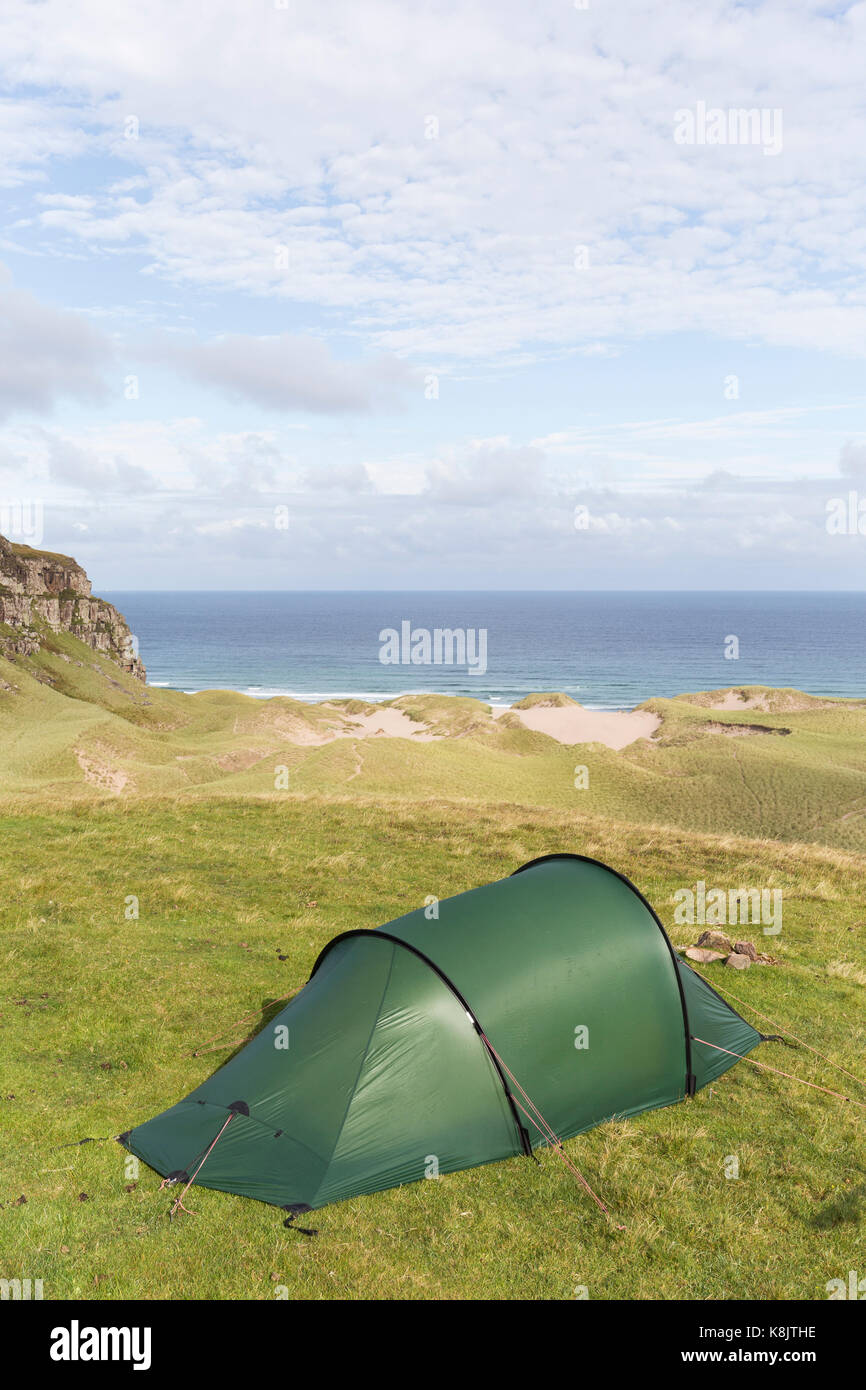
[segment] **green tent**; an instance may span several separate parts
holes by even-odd
[[[537,859],[500,881],[414,911],[377,930],[353,930],[336,937],[320,954],[307,984],[251,1042],[181,1102],[120,1137],[129,1149],[167,1178],[186,1182],[206,1155],[197,1184],[256,1198],[296,1213],[361,1194],[522,1154],[550,1141],[549,1130],[563,1140],[608,1120],[675,1103],[712,1081],[760,1042],[762,1037],[676,955],[654,910],[629,880],[597,860],[561,853]]]

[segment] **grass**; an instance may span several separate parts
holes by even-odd
[[[42,561],[49,560],[59,564],[76,570],[80,568],[77,562],[72,558],[61,553],[34,548],[23,543],[11,542],[10,546],[13,554],[21,558]]]
[[[316,1241],[284,1229],[279,1212],[250,1200],[193,1188],[195,1216],[170,1225],[158,1177],[111,1141],[77,1146],[83,1136],[110,1136],[164,1109],[204,1079],[232,1049],[192,1057],[194,1048],[252,1011],[267,1019],[280,997],[303,984],[321,947],[341,930],[376,926],[419,905],[501,877],[537,854],[564,849],[600,857],[625,873],[648,895],[680,948],[699,931],[675,924],[675,892],[696,883],[783,889],[784,931],[768,943],[779,964],[738,975],[715,964],[707,976],[861,1075],[866,1037],[866,708],[858,701],[815,701],[796,692],[743,690],[762,707],[719,711],[706,693],[647,703],[663,719],[657,737],[614,753],[595,744],[567,749],[474,701],[421,695],[394,702],[442,741],[315,739],[353,711],[213,692],[193,697],[145,687],[70,637],[48,637],[39,656],[0,663],[0,1277],[43,1279],[46,1297],[112,1298],[572,1298],[584,1286],[592,1299],[824,1299],[827,1281],[865,1267],[863,1110],[742,1063],[687,1103],[602,1126],[568,1143],[568,1151],[626,1229],[618,1232],[585,1197],[554,1153],[499,1163],[335,1205],[315,1214]],[[757,1059],[866,1100],[866,1093],[807,1052],[767,1043]],[[589,790],[574,789],[575,764],[589,767]],[[275,790],[275,766],[289,767],[289,790]],[[739,1160],[739,1179],[724,1176],[731,1156]]]
[[[851,1067],[864,1051],[862,918],[866,863],[842,852],[622,826],[608,819],[502,805],[472,808],[449,802],[386,809],[374,802],[287,795],[281,803],[237,800],[190,804],[164,800],[9,813],[2,817],[2,929],[0,1237],[5,1276],[43,1278],[47,1297],[270,1298],[284,1288],[292,1298],[571,1298],[584,1285],[592,1298],[653,1299],[824,1298],[826,1281],[863,1266],[863,1111],[742,1064],[688,1103],[601,1127],[569,1143],[569,1152],[627,1229],[618,1233],[583,1195],[553,1153],[488,1166],[333,1206],[316,1213],[317,1241],[286,1231],[275,1209],[225,1194],[194,1189],[195,1217],[169,1225],[167,1195],[145,1165],[132,1177],[127,1154],[114,1142],[59,1148],[85,1136],[108,1136],[157,1112],[192,1089],[230,1050],[193,1058],[190,1051],[219,1030],[302,984],[321,946],[342,929],[376,925],[419,904],[428,891],[442,897],[503,875],[531,856],[562,847],[606,858],[646,890],[680,946],[695,934],[674,924],[674,891],[693,880],[780,883],[785,889],[785,931],[771,946],[783,964],[735,977],[734,991]],[[838,1089],[837,1073],[803,1053],[767,1044],[759,1058]],[[739,1159],[740,1179],[725,1179],[725,1161]],[[132,894],[139,898],[139,919],[124,915]]]
[[[606,816],[621,821],[803,842],[866,852],[866,702],[816,699],[795,692],[746,687],[743,694],[763,697],[764,709],[710,711],[706,694],[645,702],[663,721],[653,740],[642,739],[617,753],[597,744],[567,747],[519,725],[515,715],[492,719],[488,705],[466,698],[408,696],[391,703],[441,737],[433,742],[383,739],[320,741],[359,710],[351,706],[308,706],[288,698],[258,701],[234,692],[212,691],[193,696],[145,686],[69,636],[48,636],[39,657],[0,662],[0,793],[28,802],[48,795],[61,802],[97,800],[109,786],[128,796],[174,796],[191,799],[274,795],[276,769],[289,768],[291,788],[301,792],[415,802],[426,798],[533,805]],[[588,768],[588,786],[575,789],[577,765]]]

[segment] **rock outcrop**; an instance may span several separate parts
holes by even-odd
[[[46,632],[68,633],[97,652],[116,661],[124,671],[142,681],[146,679],[145,667],[135,652],[133,639],[125,619],[110,603],[92,596],[90,582],[84,570],[70,557],[12,543],[0,534],[0,655],[32,656],[42,648]]]

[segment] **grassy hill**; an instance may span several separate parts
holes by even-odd
[[[96,801],[108,791],[121,796],[174,796],[185,800],[227,796],[280,797],[288,792],[414,801],[428,797],[552,807],[608,816],[623,821],[819,844],[866,852],[866,701],[819,700],[799,692],[750,687],[741,692],[750,704],[741,710],[713,709],[725,692],[651,700],[642,705],[662,720],[656,735],[616,752],[597,744],[568,747],[522,726],[512,715],[493,720],[488,705],[466,698],[409,695],[391,703],[437,740],[331,738],[334,732],[351,733],[351,717],[377,708],[352,702],[310,706],[284,697],[261,702],[231,691],[189,695],[146,686],[69,636],[55,635],[36,657],[0,662],[0,798],[27,799],[49,794],[67,800]],[[588,767],[588,787],[575,789],[577,764]],[[545,696],[520,703],[555,703],[566,697]]]
[[[769,948],[780,963],[741,974],[707,965],[706,977],[785,1026],[861,1075],[866,1037],[866,704],[749,687],[730,709],[723,691],[647,702],[662,722],[655,736],[616,753],[597,745],[566,746],[492,716],[481,702],[424,696],[394,702],[437,741],[352,736],[346,722],[370,707],[254,701],[228,691],[189,696],[145,686],[70,637],[56,635],[36,656],[0,662],[0,1232],[4,1277],[43,1278],[46,1297],[271,1298],[284,1286],[292,1298],[571,1298],[584,1285],[592,1298],[824,1299],[827,1281],[864,1267],[864,1110],[742,1064],[687,1103],[603,1126],[570,1142],[567,1149],[626,1229],[617,1232],[584,1197],[554,1153],[496,1164],[333,1206],[316,1214],[317,1241],[285,1231],[274,1208],[195,1187],[188,1202],[199,1215],[170,1225],[158,1177],[111,1142],[73,1146],[79,1138],[111,1136],[183,1097],[304,982],[320,948],[340,930],[375,926],[421,903],[503,876],[534,855],[562,848],[598,856],[630,876],[655,905],[678,947],[689,945],[697,932],[674,922],[674,893],[695,883],[783,889],[785,927]],[[757,1059],[866,1100],[861,1088],[807,1052],[767,1043]],[[191,1052],[222,1029],[225,1047],[194,1057]],[[589,788],[574,789],[575,765],[589,767]],[[728,1156],[739,1158],[740,1178],[724,1177]],[[288,767],[288,786],[275,789],[275,768]]]

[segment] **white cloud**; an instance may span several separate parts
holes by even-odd
[[[41,184],[46,179],[51,160],[58,158],[73,158],[82,154],[92,145],[93,133],[83,128],[79,111],[73,102],[67,104],[57,97],[49,104],[37,99],[18,96],[0,97],[0,144],[3,150],[3,161],[0,170],[0,187],[12,188],[22,184]],[[6,19],[12,18],[7,11]]]
[[[153,481],[148,471],[122,457],[104,459],[59,436],[45,433],[49,482],[100,493],[146,494]]]
[[[301,410],[324,414],[369,410],[375,405],[392,403],[413,377],[400,361],[381,357],[371,361],[339,361],[322,341],[286,334],[266,338],[237,334],[190,346],[168,342],[152,354],[160,362],[172,364],[198,381],[217,388],[235,398],[250,401],[268,410],[285,412]]]
[[[303,477],[303,487],[310,492],[320,492],[337,491],[352,494],[365,493],[373,490],[374,484],[367,466],[359,462],[350,462],[343,464],[321,464],[307,470]]]
[[[0,16],[0,68],[17,100],[0,102],[10,200],[5,237],[41,297],[0,282],[0,415],[43,413],[73,404],[55,429],[15,423],[0,438],[0,477],[44,491],[56,548],[85,534],[89,553],[114,556],[122,582],[296,584],[513,583],[516,571],[547,584],[728,584],[732,576],[802,584],[810,565],[823,584],[862,573],[855,545],[834,545],[824,529],[824,491],[865,475],[859,402],[786,377],[787,348],[859,356],[866,345],[866,135],[861,92],[866,6],[671,0],[662,22],[638,0],[577,10],[566,0],[442,0],[414,9],[394,0],[293,0],[289,9],[198,0],[149,0],[145,7],[86,0],[63,6],[9,2]],[[677,146],[673,113],[697,103],[783,109],[783,152],[770,160],[756,147]],[[723,404],[720,359],[704,358],[720,380],[697,400],[688,353],[737,339],[737,361],[755,369],[740,405]],[[158,367],[139,403],[120,401],[121,359],[135,369],[136,355]],[[655,398],[639,376],[665,334],[690,335],[662,348],[668,379]],[[421,378],[442,373],[442,398],[426,411]],[[290,541],[268,519],[276,502],[291,508]],[[574,531],[576,503],[590,508],[586,532]],[[115,393],[100,399],[107,370],[117,373]],[[143,348],[132,329],[162,334]],[[65,295],[82,313],[48,307]]]
[[[35,210],[46,243],[96,255],[144,254],[148,273],[193,286],[235,290],[334,311],[366,342],[386,351],[437,362],[601,348],[612,341],[683,329],[778,344],[861,353],[866,342],[866,178],[866,127],[861,110],[863,6],[832,13],[818,4],[741,6],[672,0],[663,23],[638,0],[580,10],[558,0],[527,7],[516,0],[446,0],[428,9],[379,0],[363,5],[295,0],[287,10],[212,0],[205,25],[193,0],[153,0],[145,7],[118,7],[107,0],[79,0],[71,7],[11,5],[2,24],[7,78],[54,89],[49,118],[75,140],[136,170],[137,183],[107,177],[83,199],[56,200]],[[674,112],[699,100],[731,107],[770,106],[784,111],[784,149],[772,160],[757,147],[679,146],[673,140]],[[20,144],[40,167],[45,156],[44,114],[22,111]],[[575,246],[587,246],[589,267],[575,270]],[[137,139],[124,138],[130,116],[138,122]]]
[[[111,357],[110,342],[82,316],[43,304],[31,294],[0,281],[0,418],[21,411],[49,412],[58,400],[67,397],[91,400],[103,399],[107,393],[103,373]]]
[[[843,476],[851,478],[866,478],[866,443],[858,443],[847,440],[840,451],[839,470]]]
[[[532,495],[543,488],[544,456],[538,449],[526,446],[516,446],[506,439],[473,441],[468,448],[451,449],[446,454],[431,461],[427,468],[427,494],[434,502],[451,506],[492,508],[501,503]]]
[[[262,531],[268,530],[270,524],[263,518],[234,517],[200,524],[194,527],[195,534],[206,536],[220,537],[247,530]]]

